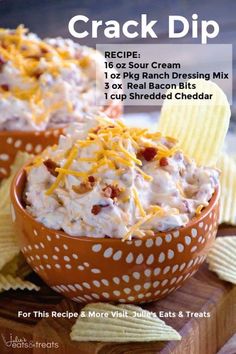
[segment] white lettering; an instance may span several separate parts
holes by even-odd
[[[189,30],[189,24],[186,18],[182,16],[169,16],[169,37],[172,38],[181,38],[185,36],[188,32]],[[178,21],[182,23],[183,27],[182,31],[178,32],[175,31],[175,27],[176,21]]]
[[[89,35],[88,31],[78,32],[75,29],[75,24],[80,21],[87,23],[89,21],[88,17],[82,15],[79,15],[72,17],[69,22],[68,27],[70,33],[73,37],[78,38],[84,38]]]
[[[113,20],[111,20],[106,22],[105,21],[105,25],[110,27],[105,28],[104,33],[104,35],[108,38],[119,38],[120,36],[120,26],[118,22]]]
[[[141,17],[141,37],[143,38],[147,38],[147,34],[148,34],[153,38],[157,38],[157,35],[153,29],[153,27],[157,22],[157,20],[153,20],[148,23],[147,20],[147,16],[146,14],[142,14]]]
[[[219,26],[217,22],[212,20],[208,21],[202,21],[202,43],[205,44],[207,43],[207,39],[210,38],[215,38],[219,33]],[[208,30],[208,27],[212,27],[213,29],[210,33]]]
[[[132,26],[138,27],[136,26],[138,26],[138,22],[133,20],[132,20],[125,22],[123,26],[123,34],[128,38],[136,38],[138,36],[138,32],[136,31],[132,33],[129,31],[129,27]]]

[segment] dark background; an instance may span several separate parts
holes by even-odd
[[[201,0],[197,1],[191,0],[135,0],[131,1],[125,0],[117,0],[113,1],[105,0],[39,0],[0,0],[0,27],[6,27],[13,28],[22,23],[32,31],[43,37],[50,36],[56,36],[71,37],[68,30],[68,23],[71,17],[78,14],[83,14],[87,16],[91,19],[98,19],[107,20],[112,19],[120,21],[121,24],[129,19],[139,19],[141,13],[147,13],[149,20],[159,19],[155,29],[158,34],[158,39],[145,39],[146,43],[200,43],[200,39],[192,39],[190,34],[182,39],[168,39],[168,15],[181,15],[186,17],[190,21],[193,13],[197,13],[199,20],[214,20],[218,22],[220,27],[220,32],[217,38],[209,41],[209,43],[232,43],[235,48],[236,41],[236,0]],[[94,46],[98,43],[105,43],[109,41],[101,34],[98,39],[91,39],[89,36],[83,39],[79,43]],[[120,40],[110,40],[114,43],[139,43],[143,41],[142,39],[127,39],[122,36]],[[136,107],[136,110],[157,109],[157,107]],[[236,67],[233,63],[234,69],[234,82],[233,87],[235,87],[236,75]],[[233,112],[236,107],[236,96],[234,90]],[[235,49],[234,50],[234,64],[236,60]]]

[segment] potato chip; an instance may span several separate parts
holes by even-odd
[[[231,115],[230,108],[227,98],[223,91],[214,83],[210,81],[200,80],[189,80],[190,85],[196,84],[196,89],[176,90],[171,90],[166,93],[172,92],[173,98],[176,93],[182,93],[193,94],[198,92],[202,92],[213,95],[211,100],[179,100],[175,99],[169,100],[165,100],[161,112],[160,120],[157,128],[165,135],[173,137],[179,140],[181,148],[200,165],[214,166],[215,165],[223,146],[225,137],[229,126],[230,116]]]
[[[23,253],[20,253],[16,255],[11,261],[4,265],[5,266],[1,269],[0,274],[4,275],[8,275],[8,274],[16,277],[17,276],[24,278],[30,274],[31,272],[32,274],[32,270],[30,267],[26,262],[24,256],[21,254]]]
[[[223,237],[217,237],[213,247],[210,251],[207,257],[207,261],[209,265],[209,269],[214,272],[218,275],[220,279],[225,280],[234,284],[236,284],[236,236],[227,236]]]
[[[144,311],[143,309],[137,306],[124,304],[116,306],[111,304],[103,303],[94,303],[88,305],[84,308],[84,312],[85,314],[90,311],[101,312],[105,312],[109,311],[109,313],[114,312],[118,312],[122,313],[125,310],[129,316],[129,317],[125,319],[125,324],[128,321],[130,321],[130,326],[135,327],[140,326],[141,321],[143,325],[149,324],[155,324],[156,322],[154,317],[153,319],[147,311],[147,317],[137,318],[133,316],[134,311],[135,312],[137,313],[138,311],[143,313]],[[124,319],[120,318],[115,318],[116,325],[120,321],[122,322]],[[94,321],[101,321],[100,317]],[[112,317],[108,320],[111,321],[115,319]],[[88,311],[87,309],[88,306]]]
[[[31,155],[25,152],[20,152],[20,150],[17,154],[13,164],[11,167],[11,172],[10,176],[2,181],[0,185],[0,211],[3,210],[5,211],[10,208],[10,198],[9,196],[11,183],[16,173],[29,159],[33,157],[33,155]]]
[[[114,305],[103,303],[93,303],[85,306],[81,311],[80,317],[77,320],[73,327],[70,335],[72,340],[81,341],[121,342],[142,342],[166,340],[180,340],[181,336],[171,327],[166,325],[164,321],[160,320],[157,316],[155,317],[148,311],[136,306],[130,305]],[[134,314],[139,312],[139,316],[135,317]],[[91,315],[96,312],[96,316]]]
[[[10,207],[10,186],[13,178],[18,169],[32,156],[26,153],[19,152],[16,157],[14,163],[11,168],[11,174],[9,177],[2,181],[0,188],[0,274],[2,277],[15,276],[25,277],[27,275],[31,272],[30,268],[25,261],[24,257],[20,253],[20,249],[17,240],[17,236],[13,227],[11,214]],[[6,278],[10,281],[11,278]]]
[[[15,273],[12,275],[19,277],[23,279],[33,272],[32,268],[31,268],[25,260],[24,256],[21,254],[20,254],[16,257],[18,258],[17,263],[17,267]],[[12,265],[10,262],[9,266],[12,267]],[[23,258],[19,260],[19,257],[21,257]],[[14,259],[11,261],[14,262]],[[9,272],[8,273],[9,275]]]
[[[40,288],[36,285],[32,283],[29,281],[22,280],[22,279],[18,277],[14,277],[10,275],[4,275],[0,274],[0,293],[4,291],[11,290],[18,290],[16,289],[25,290],[33,290],[38,291]]]
[[[234,225],[236,224],[236,165],[232,157],[228,156],[226,153],[222,153],[219,160],[217,163],[217,166],[221,171],[220,181],[221,185],[221,190],[220,211],[220,223],[226,223]]]
[[[6,214],[0,213],[0,266],[0,270],[17,255],[20,251],[15,232],[13,228],[12,220],[10,214]]]

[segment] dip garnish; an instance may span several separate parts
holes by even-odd
[[[208,204],[217,186],[218,176],[218,171],[210,168],[196,166],[195,162],[183,155],[176,140],[164,137],[158,132],[151,133],[146,129],[129,127],[119,120],[112,121],[104,116],[90,118],[82,127],[71,127],[67,135],[61,138],[57,148],[48,148],[28,169],[28,181],[26,191],[29,204],[27,208],[37,219],[49,227],[60,228],[72,235],[78,236],[107,237],[117,237],[125,240],[134,237],[141,237],[154,234],[158,231],[165,231],[184,226]],[[35,194],[37,190],[38,203],[35,202]]]

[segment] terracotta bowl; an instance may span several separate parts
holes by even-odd
[[[59,135],[63,133],[63,129],[49,129],[45,131],[0,131],[0,179],[6,177],[10,174],[10,167],[13,162],[18,151],[25,151],[29,153],[36,154],[40,153],[44,149],[48,146],[56,144],[58,140]]]
[[[150,302],[161,298],[174,291],[196,272],[204,260],[215,238],[218,226],[219,206],[219,189],[215,191],[208,207],[204,209],[200,216],[193,219],[187,226],[174,231],[157,233],[155,237],[150,237],[123,242],[119,239],[80,237],[72,237],[63,232],[49,229],[35,220],[22,206],[22,194],[26,180],[26,173],[22,168],[15,177],[11,187],[12,217],[18,235],[21,249],[28,263],[45,282],[57,292],[78,302],[110,301],[132,303]]]
[[[13,162],[18,151],[25,151],[34,154],[38,154],[48,146],[56,144],[58,141],[59,135],[63,134],[63,128],[59,129],[48,129],[44,131],[0,131],[0,180],[3,178],[8,176],[10,172],[10,167]],[[104,107],[103,111],[111,118],[118,118],[122,113],[122,105],[114,103]]]

